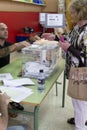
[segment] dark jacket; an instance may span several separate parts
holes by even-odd
[[[1,58],[0,59],[0,68],[8,64],[9,64],[10,60],[10,54],[9,54]],[[0,46],[0,49],[7,47],[13,44],[9,42],[5,42],[4,45],[5,46]]]

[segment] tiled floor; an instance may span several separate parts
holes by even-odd
[[[73,116],[73,109],[72,105],[71,98],[67,96],[68,95],[66,94],[65,98],[65,106],[66,107],[62,108],[61,104],[62,106],[62,84],[60,85],[58,85],[58,96],[56,96],[55,86],[54,86],[41,105],[39,111],[39,129],[37,130],[73,130],[75,126],[67,124],[67,119]],[[12,119],[12,118],[9,119],[9,123],[10,125],[17,124],[27,124],[31,126],[32,130],[33,130],[33,117],[31,116],[27,116],[19,114],[16,118]],[[58,80],[60,82],[62,82],[62,79],[63,75],[62,73]],[[26,105],[25,108],[26,109],[33,109],[30,106]],[[67,93],[67,83],[66,84],[66,92]],[[11,56],[11,61],[13,58],[13,56]]]

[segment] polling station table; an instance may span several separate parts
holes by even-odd
[[[30,106],[34,107],[34,111],[32,112],[27,111],[23,110],[24,111],[16,110],[13,109],[9,111],[16,111],[14,112],[25,114],[30,115],[34,117],[34,130],[38,130],[38,114],[39,108],[41,104],[46,97],[49,93],[53,86],[57,81],[58,78],[64,70],[65,66],[65,62],[64,59],[60,58],[58,61],[58,64],[51,76],[46,79],[45,85],[45,89],[42,95],[39,91],[38,93],[37,86],[37,81],[36,79],[32,79],[32,81],[36,84],[33,86],[25,86],[31,88],[33,90],[33,94],[32,94],[26,98],[20,103],[24,104],[28,104]],[[22,66],[22,59],[18,59],[16,60],[10,64],[0,69],[0,73],[11,73],[11,74],[14,78],[15,79],[20,78],[18,77],[20,70],[21,72]],[[65,75],[63,78],[63,92],[62,107],[64,107],[64,103],[65,87]]]

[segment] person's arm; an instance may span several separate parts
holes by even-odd
[[[59,44],[60,46],[65,52],[69,50],[67,49],[71,46],[69,42],[65,41],[63,42],[59,40]]]
[[[25,47],[30,45],[29,42],[23,41],[21,42],[15,43],[10,46],[0,49],[0,57],[4,57],[4,56],[8,55],[8,54],[21,49]]]
[[[68,42],[67,41],[63,42],[59,41],[61,42],[59,42],[61,47],[64,51],[70,51],[73,55],[74,56],[77,58],[80,58],[80,51],[76,49]]]
[[[21,41],[23,42],[14,43],[13,45],[9,46],[9,51],[10,53],[21,49],[30,45],[29,42],[25,41]]]
[[[70,51],[74,57],[75,56],[80,62],[79,63],[80,66],[84,66],[83,62],[82,61],[81,57],[83,57],[79,50],[78,50],[71,45],[70,46],[70,42],[69,44],[66,40],[65,42],[60,42],[60,45],[62,49],[66,52],[66,51]]]
[[[8,97],[6,93],[0,93],[0,130],[7,130],[8,120],[8,106],[10,98]]]
[[[40,40],[41,38],[37,35],[34,36],[35,40]]]
[[[84,53],[83,55],[79,50],[75,49],[72,45],[68,48],[68,52],[69,50],[73,55],[74,56],[77,58],[78,58],[79,62],[79,66],[84,66],[84,63],[82,61],[82,57],[84,57]]]
[[[76,49],[71,45],[68,49],[68,51],[70,51],[73,55],[74,56],[77,58],[80,58],[80,51]]]

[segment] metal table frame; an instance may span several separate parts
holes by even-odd
[[[46,84],[48,85],[47,90],[43,97],[42,97],[39,95],[41,99],[40,101],[36,100],[36,102],[31,102],[34,100],[30,100],[32,99],[30,98],[34,96],[29,97],[29,98],[27,101],[26,99],[22,101],[22,103],[26,103],[27,102],[28,104],[33,106],[34,107],[34,111],[32,112],[26,111],[22,111],[13,109],[9,109],[9,111],[14,111],[18,113],[26,114],[32,116],[34,116],[34,130],[38,130],[38,114],[39,108],[41,104],[48,94],[49,92],[52,88],[55,83],[56,83],[56,86],[57,84],[57,80],[60,75],[64,70],[65,66],[65,63],[63,59],[61,59],[60,62],[62,64],[57,65],[60,67],[57,67],[57,69],[52,76],[52,79],[51,77],[48,79],[47,80],[48,83]],[[20,60],[15,61],[17,62],[12,62],[12,63],[6,66],[1,69],[0,68],[0,73],[8,73],[8,72],[14,75],[12,76],[15,78],[17,78],[18,73],[17,70],[18,68],[18,70],[21,69],[20,66],[21,63]],[[62,103],[62,107],[64,107],[65,93],[65,76],[64,74],[63,81],[63,90]],[[57,86],[56,87],[56,96],[57,94]],[[51,82],[49,85],[49,81]]]

